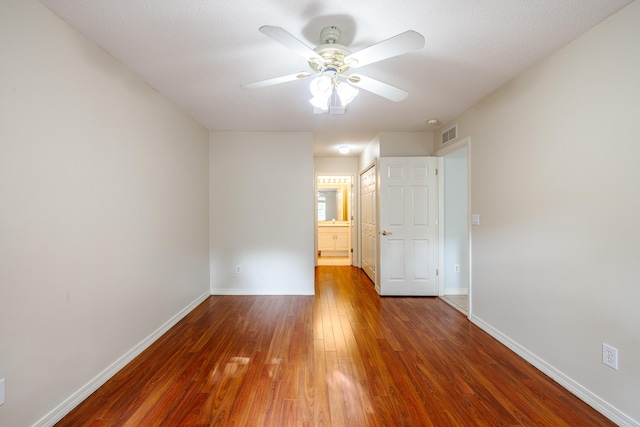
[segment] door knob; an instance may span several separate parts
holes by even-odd
[[[383,232],[382,230],[382,235],[384,236],[393,234],[391,232],[387,232],[385,229]]]

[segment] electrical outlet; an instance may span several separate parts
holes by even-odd
[[[460,265],[456,264],[455,266],[454,264],[454,272],[460,272]]]
[[[236,267],[236,273],[239,274],[241,273],[241,267],[242,266],[238,265]]]
[[[618,370],[618,350],[615,348],[603,343],[602,350],[602,361],[605,365],[609,366],[614,369]]]
[[[0,405],[4,404],[5,402],[5,379],[3,378],[1,379],[0,380]]]

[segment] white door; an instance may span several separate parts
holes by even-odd
[[[360,179],[360,184],[361,232],[361,242],[362,246],[361,259],[362,268],[377,287],[376,276],[377,252],[376,202],[376,167],[374,166],[361,174]]]
[[[398,157],[396,158],[380,158],[379,167],[379,186],[380,214],[379,218],[380,244],[380,295],[391,295],[438,296],[438,283],[436,274],[438,265],[438,229],[437,220],[438,210],[437,159],[433,157]]]

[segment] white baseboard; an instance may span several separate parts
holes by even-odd
[[[572,379],[520,345],[473,314],[469,316],[469,320],[531,364],[589,405],[618,425],[624,427],[640,427],[640,422],[636,421]]]
[[[166,322],[159,328],[122,356],[98,375],[33,425],[33,427],[50,427],[54,425],[111,378],[158,339],[172,327],[176,324],[195,308],[209,297],[210,293],[208,292],[201,295]]]

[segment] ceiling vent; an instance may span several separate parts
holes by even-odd
[[[458,131],[457,124],[442,132],[442,143],[443,145],[452,141],[456,139],[458,135]]]

